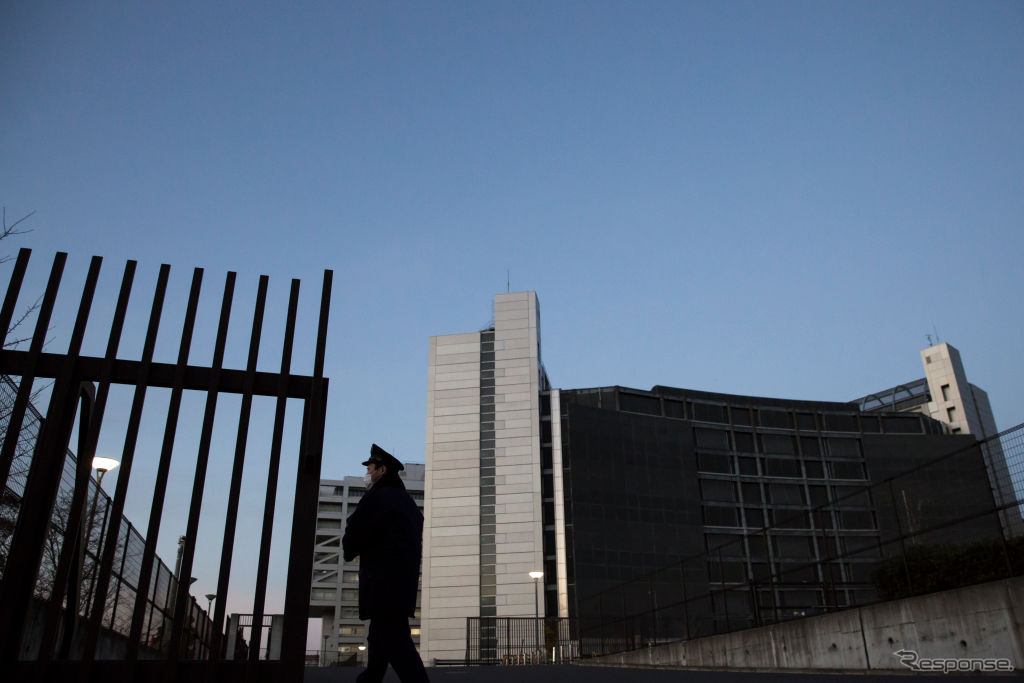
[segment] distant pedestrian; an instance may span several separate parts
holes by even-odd
[[[398,474],[405,466],[388,452],[373,443],[369,459],[363,463],[367,468],[368,486],[355,511],[349,516],[343,540],[344,559],[349,562],[359,556],[359,619],[370,620],[367,639],[368,653],[367,668],[356,678],[361,683],[380,683],[389,663],[403,683],[421,683],[428,680],[422,661],[412,640],[408,620],[415,612],[422,548],[423,517]]]

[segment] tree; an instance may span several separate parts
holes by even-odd
[[[0,573],[6,565],[6,556],[17,519],[20,500],[42,418],[32,404],[45,386],[33,392],[21,429],[7,484],[0,493]],[[0,380],[0,439],[6,434],[17,391],[17,385],[5,374]],[[29,340],[30,336],[17,337],[17,332],[38,308],[41,299],[37,299],[34,303],[27,307],[18,318],[12,321],[6,333],[3,348],[14,348]],[[0,228],[0,242],[32,231],[22,225],[37,212],[33,210],[9,224],[6,213],[6,207],[3,207]],[[15,258],[9,254],[0,254],[0,265]]]
[[[13,348],[30,340],[30,336],[10,338],[24,325],[27,319],[39,308],[40,299],[38,299],[27,307],[17,319],[13,320],[8,329],[5,339],[4,348]],[[33,210],[8,225],[6,214],[6,207],[2,207],[2,228],[0,228],[0,242],[6,239],[31,232],[31,230],[18,227],[37,213]],[[14,258],[11,254],[0,254],[0,264],[6,263]]]

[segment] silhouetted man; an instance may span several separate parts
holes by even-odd
[[[364,462],[370,482],[355,511],[349,516],[343,540],[344,559],[348,562],[360,556],[359,583],[359,619],[370,621],[367,640],[368,650],[367,668],[356,679],[361,683],[380,683],[390,663],[403,683],[420,683],[428,680],[422,661],[412,641],[408,620],[415,612],[422,544],[423,517],[398,474],[405,467],[393,456],[373,443],[370,458]]]

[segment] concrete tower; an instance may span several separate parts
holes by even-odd
[[[548,387],[540,357],[538,300],[534,291],[496,295],[494,302],[494,326],[483,331],[430,338],[426,432],[425,516],[422,597],[423,614],[421,654],[428,665],[433,659],[463,659],[466,651],[466,618],[481,616],[534,616],[536,591],[528,572],[543,569],[543,543],[539,408],[541,391]]]

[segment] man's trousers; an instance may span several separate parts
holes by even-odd
[[[389,663],[403,683],[425,683],[429,680],[421,659],[413,643],[407,617],[403,616],[381,616],[370,619],[367,639],[368,651],[368,666],[357,678],[358,683],[381,683]]]

